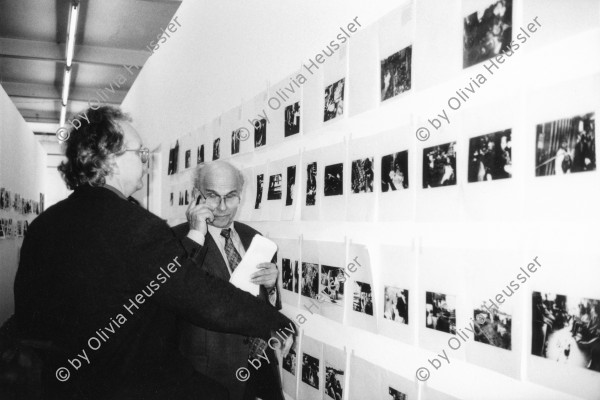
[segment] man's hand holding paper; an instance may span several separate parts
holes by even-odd
[[[233,285],[256,296],[259,294],[259,286],[261,284],[267,288],[271,288],[275,286],[278,273],[275,264],[269,262],[273,257],[277,250],[277,245],[269,239],[259,235],[255,235],[249,247],[241,261],[230,277],[230,281]]]

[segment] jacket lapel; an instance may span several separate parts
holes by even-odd
[[[230,273],[222,254],[219,249],[212,235],[208,234],[204,237],[206,238],[205,246],[207,249],[207,253],[206,260],[214,260],[214,262],[208,262],[203,265],[210,273],[227,281],[230,279]]]
[[[252,241],[253,237],[245,228],[244,230],[244,226],[234,221],[234,227],[239,236],[245,251],[247,251]]]

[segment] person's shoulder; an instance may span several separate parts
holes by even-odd
[[[234,221],[234,227],[240,236],[253,236],[257,234],[262,235],[260,232],[248,225],[237,221]]]
[[[68,204],[69,198],[66,198],[49,207],[29,223],[28,230],[29,235],[37,231],[36,230],[40,227],[55,223],[55,221],[62,219],[65,214],[69,212],[70,208]]]
[[[178,238],[180,238],[185,237],[188,233],[190,229],[189,224],[188,222],[185,222],[178,225],[172,226],[171,229]]]

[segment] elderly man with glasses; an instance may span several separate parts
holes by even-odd
[[[89,120],[71,132],[65,150],[66,159],[59,168],[69,188],[75,190],[68,198],[51,207],[34,220],[23,243],[15,284],[15,314],[21,338],[48,343],[43,352],[42,386],[46,399],[133,399],[156,400],[228,399],[227,388],[194,371],[192,366],[178,351],[176,322],[180,319],[211,330],[241,334],[268,340],[274,332],[293,323],[270,305],[201,270],[205,255],[200,245],[187,237],[177,240],[164,220],[127,201],[127,197],[142,187],[142,179],[147,171],[148,152],[127,116],[116,108],[101,107],[85,111]]]
[[[224,161],[214,161],[201,166],[197,171],[192,202],[187,211],[188,222],[172,228],[179,238],[189,237],[203,245],[202,251],[205,255],[201,269],[214,276],[227,281],[244,255],[257,231],[249,226],[234,220],[241,201],[244,179],[240,171],[232,165]],[[183,355],[190,359],[197,371],[228,387],[232,400],[260,399],[265,400],[284,400],[276,358],[273,351],[260,339],[245,335],[220,333],[184,322],[181,326],[182,335],[181,348]],[[260,297],[276,309],[281,308],[277,287],[278,270],[273,261],[257,265],[257,271],[251,276],[251,282],[260,285]],[[250,372],[250,378],[243,382],[236,378],[236,370],[246,366]],[[248,360],[261,360],[250,365]],[[222,301],[230,301],[224,297]]]

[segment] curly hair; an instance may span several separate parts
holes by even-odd
[[[61,163],[58,168],[68,188],[73,189],[86,184],[97,186],[105,185],[105,177],[112,173],[112,169],[108,162],[109,155],[117,153],[123,148],[124,138],[119,122],[132,121],[129,116],[116,107],[103,106],[96,109],[90,108],[79,114],[87,117],[83,119],[79,118],[80,125],[70,129],[68,142],[66,142],[65,153],[67,160]]]

